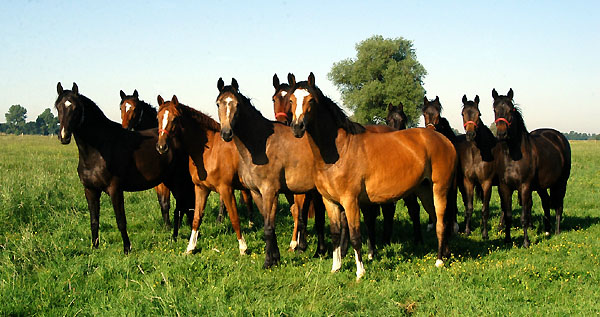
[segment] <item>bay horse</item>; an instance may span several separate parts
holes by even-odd
[[[121,89],[120,94],[121,100],[120,104],[122,127],[128,130],[134,131],[139,131],[158,127],[158,122],[156,118],[156,109],[149,104],[139,99],[138,91],[135,89],[132,95],[126,95]],[[155,187],[155,189],[160,207],[164,224],[169,228],[171,225],[169,216],[170,204],[170,190],[162,183]]]
[[[317,252],[315,254],[315,258],[323,254],[320,253],[325,251],[324,238],[325,209],[320,196],[316,191],[309,195],[301,194],[287,194],[285,195],[290,205],[290,210],[294,219],[294,227],[290,244],[290,250],[294,250],[299,246],[298,250],[304,251],[307,248],[305,234],[308,219],[311,213],[315,216],[315,227],[317,232],[318,244]],[[283,101],[287,93],[289,93],[290,87],[287,83],[280,83],[278,76],[274,73],[273,80],[273,86],[275,91],[272,97],[274,108],[274,114],[276,121],[280,122],[289,127],[291,116],[291,108],[289,103],[284,104]]]
[[[314,156],[315,184],[322,196],[329,216],[332,241],[334,248],[332,272],[338,271],[341,267],[341,256],[339,243],[341,207],[345,210],[349,228],[350,241],[355,253],[357,281],[365,274],[361,252],[361,245],[359,205],[389,203],[413,193],[419,196],[426,210],[437,215],[436,231],[438,240],[437,268],[443,266],[442,256],[449,255],[448,235],[446,213],[447,196],[453,185],[457,162],[456,152],[450,141],[439,134],[427,129],[410,129],[385,133],[376,133],[368,131],[360,124],[350,121],[342,109],[322,93],[315,83],[315,75],[311,72],[307,81],[297,82],[292,74],[288,74],[288,82],[293,89],[286,97],[292,104],[293,119],[291,125],[294,135],[298,138],[307,137]]]
[[[168,153],[170,148],[185,152],[189,157],[189,162],[185,162],[195,186],[195,203],[192,231],[186,253],[191,253],[196,247],[198,235],[198,228],[202,221],[208,196],[212,190],[217,192],[223,200],[238,241],[240,254],[244,255],[248,247],[241,231],[236,202],[234,194],[234,188],[242,191],[242,196],[248,208],[249,216],[252,207],[252,203],[247,189],[243,186],[238,174],[239,159],[234,145],[223,141],[220,137],[220,125],[209,116],[188,106],[180,103],[175,95],[166,103],[160,95],[157,98],[159,106],[157,118],[160,123],[156,148],[161,155]]]
[[[59,139],[62,144],[69,144],[73,135],[75,139],[79,154],[78,175],[84,188],[90,214],[92,246],[98,249],[99,241],[98,234],[101,191],[110,196],[115,214],[117,225],[122,237],[124,253],[130,253],[131,245],[126,228],[126,217],[124,208],[123,191],[136,191],[147,190],[163,182],[172,190],[178,204],[186,207],[193,206],[193,186],[187,170],[177,169],[175,163],[181,157],[173,153],[161,156],[156,152],[157,130],[131,131],[125,129],[119,124],[108,119],[93,101],[78,92],[78,87],[74,82],[71,90],[64,90],[60,82],[57,85],[58,96],[54,105],[58,112],[60,127]]]
[[[276,121],[270,121],[261,114],[239,90],[239,86],[236,80],[232,79],[231,85],[226,86],[220,77],[216,85],[219,91],[216,101],[221,125],[221,136],[225,142],[233,142],[237,149],[240,162],[239,173],[244,184],[251,192],[252,196],[264,219],[265,258],[264,267],[267,268],[279,263],[280,255],[275,232],[275,215],[277,208],[277,193],[309,193],[315,191],[313,155],[307,140],[294,137],[290,128]]]
[[[494,88],[492,92],[493,106],[497,131],[499,154],[496,158],[499,181],[499,190],[506,230],[505,237],[505,242],[510,244],[511,240],[510,232],[512,219],[512,191],[518,191],[522,206],[521,220],[524,232],[523,246],[527,248],[530,244],[527,232],[531,216],[532,200],[532,191],[537,191],[541,199],[544,212],[544,226],[546,235],[550,235],[550,208],[555,209],[556,213],[556,234],[560,233],[560,223],[562,215],[564,198],[571,167],[571,153],[570,146],[566,138],[559,132],[553,129],[538,129],[528,133],[521,112],[514,106],[513,99],[514,94],[511,88],[506,95],[499,95]]]
[[[479,107],[480,98],[477,94],[473,101],[468,100],[465,94],[462,99],[463,107],[462,111],[463,125],[465,132],[465,141],[457,143],[456,148],[461,168],[462,179],[457,180],[462,183],[462,196],[465,207],[465,235],[471,234],[471,219],[473,212],[473,202],[476,189],[479,197],[482,199],[482,239],[489,239],[488,232],[489,206],[493,184],[497,186],[498,182],[496,174],[496,164],[494,158],[497,140],[489,128],[482,122]]]

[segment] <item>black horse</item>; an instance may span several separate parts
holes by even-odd
[[[185,207],[193,208],[194,202],[193,184],[187,170],[176,170],[173,163],[178,157],[174,155],[159,155],[155,149],[158,134],[156,129],[145,130],[140,132],[123,129],[121,125],[108,119],[94,102],[79,93],[77,85],[73,84],[72,90],[64,90],[59,82],[57,88],[58,96],[55,102],[60,124],[59,140],[64,144],[69,144],[73,135],[78,148],[79,156],[78,174],[84,188],[90,214],[90,218],[93,248],[97,248],[99,244],[98,234],[100,197],[102,191],[110,196],[118,225],[123,241],[124,252],[127,254],[132,247],[126,230],[126,219],[123,198],[123,191],[139,191],[149,189],[164,181],[171,188],[176,199]]]
[[[546,235],[550,234],[550,208],[556,209],[556,233],[560,233],[560,224],[563,208],[563,204],[568,179],[570,175],[571,159],[571,153],[570,146],[566,138],[558,131],[551,129],[539,129],[528,133],[520,111],[513,104],[513,89],[508,90],[507,95],[499,95],[494,88],[492,94],[494,100],[493,105],[498,138],[499,155],[495,157],[497,165],[497,171],[499,179],[499,190],[506,228],[505,243],[511,243],[510,233],[512,218],[512,192],[517,189],[522,205],[522,211],[521,220],[524,232],[524,239],[523,246],[528,247],[530,243],[527,232],[531,216],[532,200],[532,191],[537,191],[541,198],[544,211],[544,224]]]
[[[462,196],[465,207],[465,235],[471,234],[471,219],[473,212],[473,204],[475,189],[477,189],[478,195],[482,200],[482,239],[488,239],[488,230],[487,226],[489,215],[489,203],[493,184],[497,186],[498,181],[496,175],[496,165],[494,159],[494,152],[497,141],[490,129],[481,121],[481,114],[479,108],[479,96],[475,97],[474,101],[469,101],[465,94],[462,99],[463,107],[462,112],[463,124],[465,131],[465,142],[459,142],[456,146],[462,177],[458,182],[462,182]]]

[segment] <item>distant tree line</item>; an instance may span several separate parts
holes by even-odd
[[[573,131],[568,132],[570,133],[563,133],[568,140],[600,140],[600,134],[595,134],[581,133]]]
[[[20,105],[12,105],[9,110],[5,115],[6,123],[0,123],[0,133],[15,134],[40,134],[42,135],[57,134],[59,129],[59,119],[53,115],[50,108],[46,108],[37,118],[35,121],[26,122],[27,116],[27,110]]]

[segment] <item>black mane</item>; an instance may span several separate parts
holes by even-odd
[[[440,133],[444,135],[447,138],[454,144],[455,144],[457,140],[456,135],[452,129],[449,123],[446,118],[440,116],[438,124],[435,125],[435,130]]]
[[[212,117],[184,104],[179,103],[178,106],[182,111],[182,115],[189,117],[194,120],[198,122],[204,129],[216,132],[219,132],[221,128],[219,123],[212,118]]]

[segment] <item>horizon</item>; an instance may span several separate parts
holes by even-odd
[[[464,94],[470,100],[479,95],[483,122],[489,126],[493,119],[491,90],[495,88],[502,95],[512,88],[529,130],[548,127],[564,132],[600,134],[600,127],[590,119],[600,116],[597,84],[600,80],[600,64],[595,56],[600,47],[600,20],[597,15],[600,3],[589,1],[570,3],[557,2],[497,3],[462,2],[457,5],[440,2],[418,3],[356,2],[352,1],[321,3],[316,2],[260,4],[241,2],[150,2],[105,3],[64,1],[58,2],[9,2],[0,14],[0,25],[4,31],[0,73],[0,122],[6,122],[4,115],[11,105],[19,104],[28,110],[27,121],[32,121],[48,107],[55,114],[56,85],[58,81],[68,90],[75,81],[81,93],[95,102],[111,120],[120,122],[119,91],[130,94],[137,88],[141,99],[155,106],[157,94],[168,100],[174,95],[183,103],[218,119],[214,102],[218,92],[215,84],[221,76],[227,85],[234,76],[240,85],[240,89],[267,118],[274,119],[271,97],[273,93],[272,76],[276,73],[284,82],[289,71],[302,81],[312,71],[322,91],[342,106],[340,94],[327,77],[333,63],[356,56],[355,44],[376,34],[390,39],[401,37],[412,41],[418,61],[428,70],[422,84],[429,99],[439,96],[444,109],[442,115],[447,118],[453,128],[462,133],[461,100]]]

